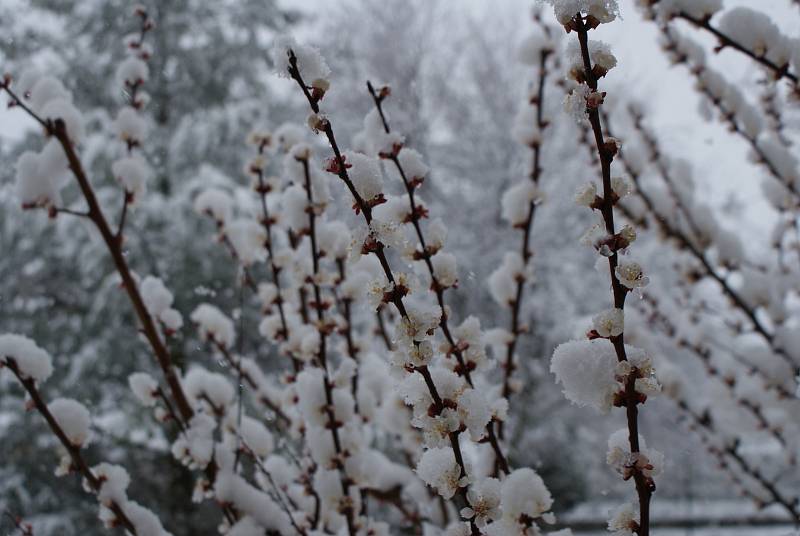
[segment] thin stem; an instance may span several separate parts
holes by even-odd
[[[503,379],[502,396],[510,400],[512,392],[511,385],[511,378],[516,366],[514,362],[515,352],[521,333],[520,316],[526,282],[521,276],[517,281],[515,296],[511,309],[509,332],[512,338],[507,347],[505,361],[503,365]],[[546,128],[547,124],[544,118],[544,106],[545,86],[547,75],[546,63],[551,51],[544,49],[540,53],[540,60],[538,74],[537,94],[533,103],[536,107],[536,122],[537,130],[542,131]],[[530,241],[536,210],[537,204],[533,199],[529,204],[526,218],[523,228],[523,235],[521,243],[521,257],[526,265],[530,262],[532,255],[530,247]],[[538,185],[542,171],[540,163],[541,157],[541,143],[537,141],[532,148],[532,156],[531,169],[529,177],[534,185]],[[504,438],[504,423],[498,423],[498,433],[500,438]],[[548,31],[545,26],[542,31]]]
[[[794,73],[789,72],[789,64],[778,65],[762,55],[757,54],[715,27],[710,24],[710,17],[700,18],[696,18],[685,12],[681,12],[675,16],[689,22],[698,28],[703,29],[715,36],[719,41],[720,45],[716,48],[720,50],[725,47],[730,47],[749,57],[772,72],[776,80],[786,78],[796,85],[798,84],[798,76]]]
[[[415,198],[416,185],[408,177],[395,151],[387,156],[392,162],[400,175],[407,195],[411,213],[410,219],[415,231],[420,247],[419,255],[424,262],[431,280],[431,289],[435,294],[441,313],[439,326],[449,346],[449,352],[455,356],[458,366],[455,370],[459,375],[463,376],[470,387],[474,388],[471,372],[475,367],[475,363],[467,363],[464,357],[462,349],[453,337],[449,325],[449,316],[445,313],[448,309],[444,298],[444,293],[447,288],[438,282],[432,262],[433,254],[427,244],[420,222],[423,213]],[[500,467],[506,474],[510,473],[507,461],[494,432],[494,422],[492,419],[487,425],[487,435]],[[383,123],[384,129],[387,134],[391,132],[387,119],[382,108],[382,104],[384,97],[376,93],[372,84],[368,81],[367,86]]]
[[[267,251],[269,264],[273,283],[276,287],[277,295],[275,300],[278,310],[281,323],[281,331],[280,336],[281,340],[287,340],[289,336],[289,330],[284,307],[284,300],[280,277],[281,268],[276,264],[275,259],[272,227],[274,220],[269,211],[267,201],[267,194],[271,191],[264,181],[263,172],[260,168],[257,172],[258,190],[262,214],[260,221],[266,232],[266,236],[265,247]],[[298,373],[302,368],[302,362],[290,355],[295,373]],[[260,145],[259,153],[263,152],[264,148]]]
[[[317,328],[319,333],[320,341],[318,356],[321,369],[323,373],[323,387],[326,398],[326,405],[325,409],[328,419],[328,427],[330,428],[337,457],[336,461],[340,475],[340,480],[345,501],[341,507],[346,519],[349,535],[355,536],[357,529],[355,522],[354,510],[350,496],[351,479],[346,475],[344,460],[345,453],[341,442],[338,429],[341,423],[337,421],[334,411],[333,384],[329,376],[326,352],[326,341],[329,330],[324,312],[325,308],[319,283],[320,269],[320,256],[317,244],[316,227],[316,216],[309,163],[307,158],[299,159],[303,168],[304,176],[304,184],[308,205],[306,209],[309,225],[309,238],[312,259],[313,275],[311,279],[315,300],[313,305],[317,313]]]

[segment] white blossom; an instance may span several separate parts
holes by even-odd
[[[597,196],[597,185],[593,182],[587,182],[576,190],[574,197],[576,204],[581,206],[590,207],[595,203]]]
[[[637,533],[639,518],[639,514],[637,508],[631,503],[624,503],[611,511],[608,523],[608,530],[615,536],[633,536]]]
[[[458,490],[462,485],[463,482],[460,476],[460,468],[455,459],[453,452],[451,448],[432,448],[426,450],[422,455],[417,465],[416,470],[419,477],[429,486],[433,488],[445,499],[450,499]]]
[[[633,289],[645,287],[649,282],[649,278],[644,275],[642,268],[637,262],[631,261],[621,261],[618,265],[615,271],[615,274],[620,283],[628,289]]]
[[[580,13],[592,16],[601,23],[608,23],[613,21],[617,16],[619,9],[616,0],[547,0],[553,5],[556,18],[559,23],[566,25],[576,14]]]
[[[604,311],[593,317],[593,329],[602,337],[615,337],[621,335],[624,329],[624,310],[616,308]]]

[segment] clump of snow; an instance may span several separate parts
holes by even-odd
[[[235,340],[235,331],[233,322],[216,307],[210,304],[204,303],[198,306],[190,315],[191,320],[198,326],[200,336],[203,341],[209,341],[217,343],[226,348],[230,348]]]
[[[606,339],[595,339],[593,340],[571,341],[559,345],[553,353],[550,370],[556,377],[557,382],[563,385],[565,397],[578,406],[591,406],[605,414],[612,406],[618,386],[615,376],[617,357],[612,343]]]
[[[147,124],[143,117],[133,107],[127,106],[119,110],[117,117],[114,122],[114,129],[121,141],[134,145],[141,144],[147,133]]]
[[[432,448],[425,451],[422,455],[417,465],[416,470],[419,477],[429,486],[433,488],[445,499],[451,498],[458,490],[462,484],[460,480],[460,468],[455,459],[452,449],[448,448]]]
[[[40,113],[43,118],[53,121],[62,120],[64,123],[68,137],[73,144],[80,143],[84,135],[84,123],[82,115],[69,99],[61,97],[49,100]]]
[[[617,0],[547,0],[553,7],[556,18],[561,25],[566,25],[579,13],[592,16],[600,23],[608,23],[612,21],[617,17],[619,10]]]
[[[205,215],[210,215],[219,225],[223,225],[231,220],[233,211],[233,201],[228,193],[217,188],[207,188],[196,197],[194,203],[194,209],[198,214]]]
[[[767,15],[746,7],[738,6],[725,12],[719,22],[719,29],[730,38],[752,52],[757,56],[765,58],[776,65],[781,66],[788,64],[792,56],[792,45],[789,39],[785,37]]]
[[[61,192],[68,167],[68,162],[62,148],[57,140],[51,139],[39,153],[28,151],[21,154],[17,161],[16,170],[16,190],[23,207],[55,207],[61,204]]]
[[[52,360],[49,354],[37,345],[33,340],[18,334],[7,333],[0,336],[0,363],[12,358],[23,378],[41,382],[46,380],[53,372]]]
[[[71,444],[77,447],[83,446],[89,438],[91,418],[88,409],[81,403],[73,399],[61,398],[57,398],[48,404],[48,409],[64,433]]]
[[[148,80],[149,70],[147,64],[139,58],[133,57],[128,57],[120,63],[117,69],[117,78],[121,84],[130,87],[140,85]]]
[[[358,194],[367,202],[371,201],[382,193],[383,185],[383,174],[378,160],[360,153],[352,152],[346,153],[346,160],[351,166],[347,172]]]
[[[147,183],[151,175],[151,170],[145,159],[138,155],[131,155],[120,158],[112,164],[112,172],[117,180],[131,197],[131,204],[136,204],[146,192],[147,187]]]
[[[249,266],[257,262],[263,262],[267,256],[267,251],[265,246],[266,238],[266,232],[262,225],[252,219],[237,219],[226,226],[225,233],[232,245],[238,259],[244,266]]]
[[[155,405],[157,401],[157,392],[159,388],[157,381],[147,373],[138,372],[130,375],[128,379],[129,386],[137,400],[145,407],[151,407]]]
[[[326,80],[330,77],[330,69],[320,52],[316,47],[298,44],[292,37],[283,36],[276,39],[271,51],[272,60],[278,75],[282,77],[289,77],[289,51],[291,50],[297,59],[297,67],[301,76],[306,84],[316,88],[315,82]]]
[[[532,468],[521,468],[513,471],[502,483],[501,496],[501,504],[504,517],[516,521],[522,516],[527,516],[534,519],[541,517],[549,511],[553,503],[552,497],[543,480]]]

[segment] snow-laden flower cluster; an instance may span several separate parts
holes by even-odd
[[[91,441],[91,415],[85,405],[73,398],[57,398],[45,403],[37,384],[46,380],[53,371],[50,356],[30,339],[16,334],[2,334],[0,338],[0,366],[8,367],[18,378],[27,392],[32,398],[31,406],[41,413],[57,438],[61,441],[59,463],[55,471],[56,476],[63,476],[73,472],[82,473],[84,490],[96,496],[100,507],[99,518],[109,528],[122,525],[131,533],[158,536],[170,536],[154,513],[128,498],[126,490],[130,482],[128,474],[122,467],[103,463],[90,468],[83,457],[82,449]]]
[[[68,174],[68,162],[63,149],[57,139],[51,138],[39,152],[27,151],[21,154],[16,164],[16,184],[17,194],[24,208],[37,208],[56,209],[62,204],[61,192],[65,185]],[[63,124],[68,141],[73,145],[80,144],[84,136],[84,121],[82,115],[72,103],[72,95],[57,79],[34,70],[29,70],[23,74],[18,83],[11,84],[21,102],[26,105],[42,120],[53,126],[59,121]]]

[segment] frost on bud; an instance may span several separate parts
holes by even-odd
[[[631,290],[644,287],[649,283],[649,279],[643,272],[643,270],[639,263],[632,261],[628,261],[626,262],[620,262],[615,271],[615,274],[620,284]]]
[[[433,273],[436,279],[434,285],[438,285],[442,289],[458,286],[458,272],[457,261],[455,255],[448,253],[440,252],[432,258]]]
[[[312,93],[312,97],[317,101],[321,100],[324,96],[330,86],[330,82],[325,78],[315,78],[311,83]]]
[[[619,336],[624,331],[624,311],[618,308],[614,308],[602,312],[593,317],[593,330],[599,337],[606,338]]]
[[[271,52],[273,62],[279,76],[286,77],[292,76],[290,58],[290,53],[294,58],[297,72],[303,79],[305,84],[311,84],[312,90],[319,89],[328,89],[323,82],[327,82],[327,78],[330,74],[330,69],[318,49],[312,46],[299,44],[289,36],[283,36],[276,39]]]
[[[607,44],[600,41],[589,40],[588,44],[589,54],[592,67],[592,73],[595,78],[603,78],[610,70],[616,66],[617,61],[610,48]],[[586,83],[586,73],[580,45],[577,40],[570,42],[567,49],[568,63],[569,68],[568,77],[581,84]]]
[[[591,91],[588,95],[586,99],[586,105],[587,109],[596,109],[600,107],[604,103],[606,92]]]
[[[636,229],[629,224],[625,224],[618,234],[620,244],[622,248],[626,247],[636,240],[637,236]]]
[[[578,123],[581,124],[586,120],[587,104],[587,100],[590,94],[590,91],[588,87],[584,85],[577,85],[566,93],[563,105],[566,113]]]
[[[23,208],[27,209],[37,207],[52,207],[61,204],[61,190],[65,183],[63,179],[68,168],[68,163],[65,155],[57,140],[51,139],[39,153],[28,151],[21,154],[17,161],[16,168],[16,191]]]
[[[624,503],[612,511],[608,523],[608,530],[615,536],[633,536],[638,533],[639,525],[639,515],[635,506],[631,503]]]
[[[307,124],[316,135],[321,131],[324,131],[327,127],[328,123],[328,119],[324,114],[316,113],[311,113],[307,119]]]
[[[147,133],[147,123],[134,108],[127,106],[120,110],[114,122],[114,128],[120,140],[131,146],[139,146],[144,139]]]
[[[597,185],[593,182],[589,182],[578,188],[574,196],[576,204],[590,208],[597,208],[603,200],[597,195]]]
[[[613,157],[618,153],[622,145],[620,141],[616,138],[610,136],[605,138],[605,142],[603,148],[604,152],[609,156]]]
[[[503,194],[501,202],[502,216],[505,219],[515,228],[524,228],[527,221],[530,210],[530,205],[540,203],[543,198],[543,194],[535,182],[526,179],[511,187]]]
[[[611,184],[612,190],[616,196],[620,199],[625,197],[629,195],[633,192],[633,185],[631,181],[626,177],[618,176],[611,179]]]
[[[138,58],[134,57],[128,57],[119,64],[117,71],[117,79],[124,85],[131,88],[136,87],[147,81],[149,74],[148,66],[145,62]]]
[[[664,455],[653,449],[648,449],[643,437],[639,435],[639,452],[631,452],[629,441],[629,431],[625,428],[612,433],[608,440],[607,463],[613,469],[626,481],[637,473],[642,474],[651,484],[653,478],[662,472],[664,464]]]
[[[237,219],[226,226],[225,234],[235,252],[237,259],[245,266],[249,266],[254,263],[266,261],[267,256],[267,251],[265,245],[267,237],[266,230],[257,221],[249,219]]]

